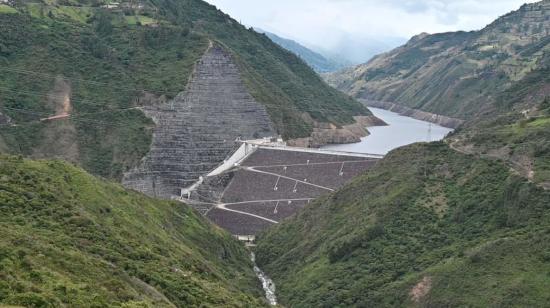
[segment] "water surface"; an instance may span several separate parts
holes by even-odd
[[[387,123],[388,126],[369,127],[368,129],[371,135],[363,138],[361,142],[352,144],[327,145],[322,148],[326,149],[353,152],[377,154],[385,154],[394,149],[399,147],[417,142],[437,141],[443,139],[447,134],[454,130],[442,126],[400,115],[396,113],[382,109],[369,107],[373,114]]]

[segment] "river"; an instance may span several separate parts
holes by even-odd
[[[251,260],[253,263],[253,269],[256,275],[262,284],[262,288],[264,289],[265,295],[266,298],[270,306],[275,306],[277,305],[277,301],[275,293],[275,285],[273,281],[258,267],[255,261],[255,255],[252,251],[251,254]]]
[[[368,127],[370,135],[361,139],[360,143],[328,145],[323,147],[323,149],[352,152],[378,154],[386,154],[390,151],[399,147],[417,142],[438,141],[443,139],[448,133],[454,130],[449,128],[427,122],[400,115],[396,113],[382,109],[370,107],[371,112],[377,117],[386,122],[389,126]]]

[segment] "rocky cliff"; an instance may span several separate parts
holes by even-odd
[[[200,177],[213,169],[227,157],[235,147],[237,138],[250,139],[275,135],[271,122],[264,107],[255,101],[244,86],[238,69],[230,53],[218,46],[211,46],[197,64],[187,89],[173,100],[156,106],[151,106],[144,109],[145,113],[154,120],[156,126],[150,151],[139,166],[124,175],[123,184],[128,187],[156,197],[167,198],[180,194],[180,189],[190,185]]]
[[[287,144],[291,146],[304,147],[312,147],[314,148],[329,144],[343,144],[360,142],[362,138],[367,136],[370,134],[367,127],[372,126],[383,126],[388,125],[384,121],[372,115],[370,116],[354,116],[354,124],[345,125],[341,127],[337,127],[333,124],[329,123],[323,123],[313,122],[313,131],[310,137],[303,138],[299,138],[288,140]]]

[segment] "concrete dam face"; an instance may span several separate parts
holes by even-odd
[[[126,173],[123,179],[123,185],[151,196],[168,199],[174,196],[179,196],[181,188],[188,187],[225,160],[238,145],[234,141],[239,137],[246,140],[276,135],[265,108],[250,95],[241,78],[238,68],[229,52],[218,46],[211,46],[197,64],[186,89],[173,100],[163,104],[144,108],[146,115],[152,118],[156,125],[153,134],[153,139],[150,151],[138,167]]]

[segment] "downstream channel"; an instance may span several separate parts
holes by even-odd
[[[261,282],[265,293],[265,296],[270,306],[275,306],[277,305],[277,301],[275,293],[275,285],[271,279],[258,267],[255,261],[255,255],[252,251],[251,254],[251,261],[253,262],[254,266],[254,271],[256,275]]]
[[[396,148],[418,142],[428,142],[441,140],[449,133],[453,131],[453,129],[423,121],[400,115],[396,113],[382,109],[369,107],[375,116],[386,122],[388,126],[369,127],[368,129],[371,134],[369,136],[362,138],[361,142],[350,144],[340,144],[323,146],[323,149],[362,153],[381,154],[383,155]]]

